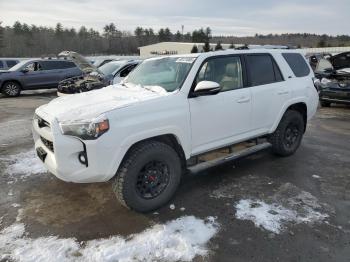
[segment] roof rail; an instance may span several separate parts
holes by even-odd
[[[40,57],[41,59],[54,60],[62,59],[67,60],[67,57],[59,57],[55,54],[50,54],[46,55],[41,55]]]

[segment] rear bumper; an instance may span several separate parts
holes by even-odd
[[[320,101],[336,103],[349,104],[350,104],[350,92],[346,91],[336,91],[322,90],[319,95]]]
[[[346,104],[350,104],[350,99],[347,100],[334,98],[320,98],[320,101],[335,103]]]

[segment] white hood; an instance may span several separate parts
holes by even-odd
[[[146,89],[139,86],[133,87],[126,87],[119,85],[113,85],[101,89],[88,92],[60,97],[53,100],[49,103],[38,108],[39,111],[43,111],[47,115],[60,121],[66,121],[89,120],[114,109],[129,106],[138,102],[157,98],[168,94],[165,90],[161,90],[158,88],[150,88]]]

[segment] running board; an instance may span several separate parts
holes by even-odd
[[[230,161],[234,160],[251,155],[260,151],[267,149],[271,147],[271,143],[265,142],[260,144],[238,151],[216,159],[200,163],[193,166],[186,168],[192,173],[198,173],[212,167],[220,165]]]

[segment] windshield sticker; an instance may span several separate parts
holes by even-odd
[[[175,61],[178,63],[192,63],[194,62],[196,58],[194,57],[181,57],[183,58],[179,58]]]

